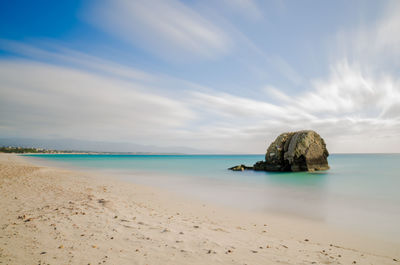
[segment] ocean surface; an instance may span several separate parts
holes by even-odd
[[[165,189],[222,205],[250,210],[298,216],[345,227],[377,236],[393,241],[400,242],[400,154],[333,154],[328,158],[331,169],[323,172],[274,173],[249,171],[235,172],[226,169],[239,164],[253,165],[256,161],[263,160],[264,155],[83,155],[61,154],[28,155],[42,164],[85,170],[99,170],[115,177],[136,183],[165,188]]]

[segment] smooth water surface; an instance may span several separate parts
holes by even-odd
[[[83,169],[107,171],[133,182],[160,187],[224,205],[260,211],[276,212],[316,219],[326,222],[375,233],[376,235],[400,241],[400,165],[400,154],[334,154],[329,157],[330,170],[321,172],[310,173],[306,172],[286,173],[256,172],[252,171],[234,172],[226,169],[237,164],[253,165],[256,161],[263,160],[263,155],[96,155],[44,154],[42,155],[30,155],[41,161],[55,163],[56,165]]]

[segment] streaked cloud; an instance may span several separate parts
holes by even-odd
[[[45,47],[37,47],[37,46],[14,41],[0,39],[0,49],[40,61],[48,61],[59,62],[63,64],[71,64],[76,67],[87,68],[98,71],[103,73],[110,74],[124,78],[144,81],[153,79],[153,76],[143,71],[129,67],[107,60],[74,50],[66,48],[62,46],[47,42],[41,44]]]
[[[389,107],[397,102],[399,98],[399,81],[390,76],[386,76],[378,77],[371,73],[364,72],[359,65],[351,65],[345,61],[337,64],[332,70],[329,78],[325,80],[316,80],[313,82],[315,90],[306,93],[302,96],[298,98],[292,103],[308,111],[328,115],[342,116],[345,115],[353,115],[357,113],[361,116],[371,116],[380,117],[386,110]]]
[[[230,38],[223,30],[183,3],[176,0],[141,0],[137,1],[121,0],[109,1],[111,0],[104,0],[99,3],[97,2],[90,14],[89,19],[94,25],[98,26],[112,34],[117,36],[134,45],[138,45],[152,53],[156,54],[169,59],[191,58],[212,59],[228,53],[232,45]]]
[[[86,139],[97,138],[97,140],[106,140],[112,138],[116,140],[121,139],[129,140],[146,138],[150,135],[156,136],[162,131],[182,126],[187,120],[193,119],[194,114],[185,104],[173,99],[152,93],[146,88],[131,82],[124,81],[70,68],[23,60],[0,60],[0,93],[1,123],[4,127],[3,133],[8,132],[10,136],[28,131],[33,136],[49,136],[54,135],[85,138]]]
[[[398,60],[400,53],[400,2],[396,1],[389,1],[387,5],[383,8],[383,12],[377,21],[368,21],[361,23],[357,27],[351,28],[338,32],[333,40],[335,45],[332,45],[332,59],[342,58],[346,58],[350,61],[357,61],[365,67],[369,67],[376,71],[383,67],[388,66],[392,67],[400,65],[400,60]]]
[[[252,20],[258,20],[262,18],[264,16],[259,5],[258,5],[256,1],[252,0],[221,0],[222,4],[226,7],[230,8],[231,9],[235,12],[240,15],[243,15]]]

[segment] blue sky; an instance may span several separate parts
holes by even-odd
[[[400,4],[396,1],[258,1],[252,0],[184,1],[165,0],[131,1],[125,0],[75,1],[17,1],[0,2],[0,137],[61,138],[146,144],[167,147],[183,146],[219,152],[262,153],[279,132],[304,129],[315,129],[326,139],[330,152],[398,152],[400,131]]]

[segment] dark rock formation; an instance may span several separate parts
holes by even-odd
[[[253,167],[249,167],[242,164],[241,165],[235,166],[228,169],[234,171],[239,171],[250,170],[254,169]]]
[[[327,158],[329,155],[324,140],[314,131],[306,130],[304,131],[292,132],[284,133],[278,136],[273,143],[271,143],[267,150],[265,161],[260,161],[254,164],[252,169],[262,171],[310,171],[325,170],[329,169]],[[242,166],[246,168],[243,164]]]
[[[329,169],[327,158],[329,155],[324,140],[314,131],[308,130],[306,131],[301,131],[288,133],[284,133],[277,137],[273,143],[268,147],[265,159],[265,170],[270,171],[306,171],[325,170]]]
[[[260,161],[256,162],[253,166],[253,169],[257,171],[267,171],[266,166],[266,162],[264,161]]]

